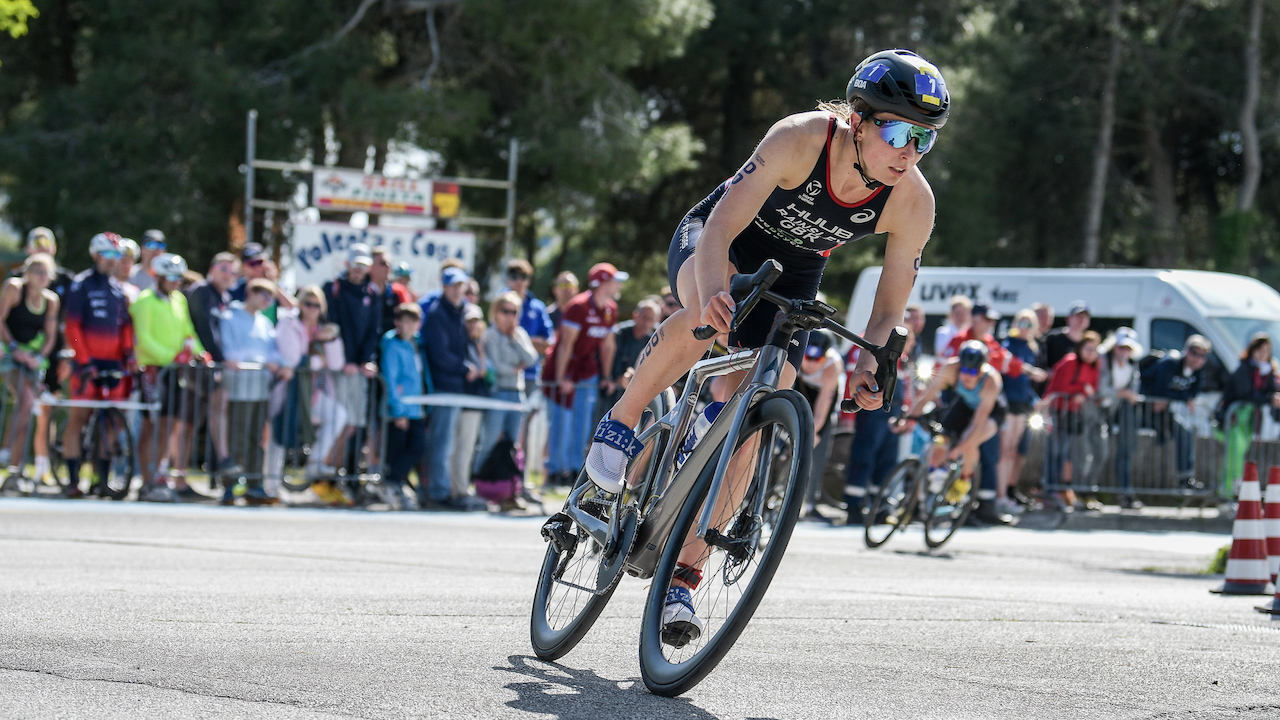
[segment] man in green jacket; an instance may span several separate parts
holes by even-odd
[[[198,339],[188,309],[187,300],[179,289],[188,264],[179,256],[167,252],[152,259],[150,271],[155,275],[156,288],[144,290],[129,309],[135,328],[137,362],[141,368],[144,399],[148,402],[160,401],[162,424],[159,435],[166,443],[165,451],[158,452],[159,440],[154,439],[151,413],[144,413],[139,438],[139,454],[146,477],[150,479],[139,492],[139,500],[157,502],[175,502],[181,499],[204,499],[201,495],[186,484],[188,453],[185,446],[187,426],[193,419],[198,368],[191,367],[192,361],[205,358],[205,352]],[[179,374],[191,374],[187,382],[179,382]]]

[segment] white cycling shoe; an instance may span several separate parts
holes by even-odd
[[[678,648],[683,647],[689,643],[697,640],[702,634],[706,625],[695,613],[690,592],[686,587],[669,587],[663,612],[663,624],[661,639],[663,643]]]
[[[619,422],[612,420],[607,413],[595,431],[585,464],[585,469],[590,480],[600,489],[606,492],[617,494],[626,489],[624,480],[628,462],[643,450],[643,446],[636,438],[631,428]]]

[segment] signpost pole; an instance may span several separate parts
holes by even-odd
[[[506,218],[504,241],[503,264],[513,257],[514,228],[516,207],[516,180],[518,164],[519,146],[517,139],[511,138],[509,145],[508,186],[507,191]]]
[[[254,223],[253,219],[255,190],[254,185],[255,176],[254,169],[254,163],[256,152],[256,127],[258,112],[254,109],[250,109],[247,115],[247,131],[245,177],[244,217],[245,239],[246,245],[254,240]]]

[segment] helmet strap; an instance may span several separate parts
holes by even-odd
[[[869,190],[873,190],[883,187],[883,183],[877,180],[869,178],[864,171],[861,163],[860,148],[857,138],[857,133],[864,121],[865,115],[872,111],[868,108],[865,113],[859,115],[859,123],[853,129],[853,142],[857,161],[853,166],[858,172],[863,182]]]

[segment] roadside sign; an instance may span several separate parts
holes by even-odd
[[[290,256],[294,283],[299,288],[309,284],[322,284],[333,279],[344,269],[348,248],[354,243],[366,243],[372,248],[385,247],[391,263],[406,262],[413,271],[410,286],[418,296],[440,288],[440,263],[446,259],[462,260],[469,273],[474,268],[475,250],[475,237],[473,233],[402,227],[374,226],[358,229],[344,223],[323,222],[296,225],[293,231]]]
[[[376,174],[367,174],[346,170],[327,168],[316,170],[313,175],[312,192],[313,204],[322,211],[363,211],[371,213],[383,212],[414,215],[433,215],[433,184],[430,180],[406,178],[390,178]]]

